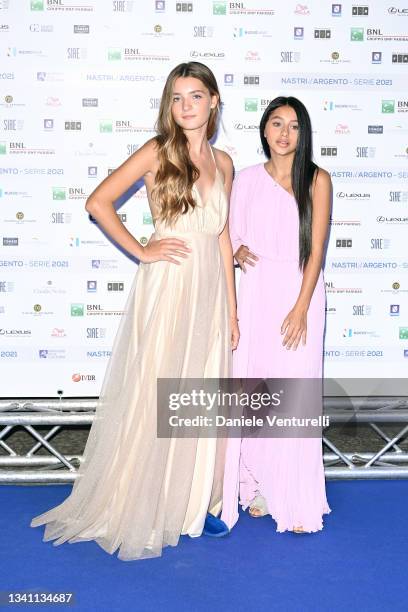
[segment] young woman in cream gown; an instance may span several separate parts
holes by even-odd
[[[98,186],[88,199],[86,209],[119,246],[141,260],[118,331],[80,469],[71,493],[64,502],[32,520],[31,527],[46,524],[44,540],[55,540],[54,545],[93,539],[110,554],[119,549],[119,559],[129,560],[160,555],[164,546],[177,544],[181,534],[200,537],[208,511],[218,515],[221,506],[223,469],[223,446],[213,438],[157,438],[156,397],[157,378],[220,378],[230,376],[232,350],[237,346],[239,334],[236,316],[232,250],[227,223],[228,199],[232,181],[232,161],[224,152],[212,149],[208,141],[215,133],[220,104],[218,87],[212,72],[203,64],[192,62],[178,66],[170,73],[163,92],[157,125],[158,135],[144,145]],[[113,203],[140,177],[144,178],[156,230],[145,248],[130,234],[117,216]]]

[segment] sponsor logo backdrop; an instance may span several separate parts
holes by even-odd
[[[408,227],[408,96],[406,86],[408,71],[408,4],[379,1],[366,4],[318,2],[284,4],[265,0],[176,2],[168,0],[147,0],[143,3],[129,0],[0,0],[0,302],[0,357],[2,396],[56,396],[59,389],[67,396],[98,395],[116,331],[137,265],[113,246],[84,211],[85,200],[96,185],[152,135],[164,81],[171,68],[181,61],[198,60],[211,66],[221,87],[224,113],[216,144],[232,156],[237,169],[263,160],[258,133],[259,118],[271,99],[280,94],[296,95],[307,105],[313,120],[315,160],[332,174],[334,196],[329,249],[325,269],[327,296],[327,327],[325,349],[325,376],[405,376],[408,360],[408,253],[405,245]],[[117,204],[118,216],[143,244],[153,231],[143,183],[137,182]]]

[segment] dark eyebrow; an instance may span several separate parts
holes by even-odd
[[[273,119],[276,118],[280,119],[284,119],[280,116],[276,115],[273,115],[269,118]],[[289,120],[293,122],[298,122],[298,119],[294,120]]]
[[[192,94],[200,92],[198,93],[204,93],[202,94],[206,93],[202,90],[194,90],[187,93]],[[173,95],[182,95],[178,92],[173,92],[172,96]]]

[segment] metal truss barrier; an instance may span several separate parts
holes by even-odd
[[[324,414],[329,416],[330,426],[324,430],[323,438],[325,474],[328,479],[349,479],[408,478],[408,452],[404,452],[399,445],[408,433],[408,397],[375,397],[365,398],[325,397],[324,402]],[[74,483],[81,460],[81,456],[63,454],[53,445],[52,440],[61,429],[67,426],[91,426],[95,412],[96,398],[78,399],[24,399],[0,400],[0,484],[51,484]],[[382,445],[379,451],[344,452],[330,440],[331,428],[337,424],[343,424],[349,428],[361,424],[368,424]],[[6,441],[16,429],[23,429],[33,437],[33,446],[23,455],[16,452]],[[382,429],[385,424],[401,425],[399,431],[390,438]],[[46,449],[47,454],[38,454],[39,449]],[[46,428],[49,428],[46,434],[38,432]],[[348,440],[350,446],[351,435]]]

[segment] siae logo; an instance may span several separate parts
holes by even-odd
[[[389,194],[389,202],[408,202],[408,191],[390,191]]]
[[[86,328],[86,338],[89,339],[102,339],[106,337],[106,328],[94,327],[90,327]]]
[[[300,62],[301,55],[300,52],[292,51],[281,51],[280,54],[280,62],[283,63],[296,63]]]
[[[356,157],[359,158],[374,158],[375,156],[375,147],[361,146],[357,147],[356,148]]]
[[[87,55],[87,50],[84,48],[73,47],[69,47],[68,49],[67,47],[67,59],[70,60],[75,60],[86,59]]]
[[[194,26],[193,31],[193,36],[195,37],[208,38],[213,37],[214,31],[214,27],[210,26],[200,25],[202,26]]]
[[[131,12],[133,9],[134,0],[114,0],[112,8],[113,12]]]
[[[160,104],[161,98],[157,97],[154,97],[149,99],[149,108],[155,110],[160,108]]]
[[[380,250],[389,249],[390,247],[391,241],[390,239],[378,238],[371,238],[370,241],[371,246],[371,250]]]
[[[72,215],[71,213],[59,212],[55,212],[51,213],[51,223],[54,224],[63,224],[70,223],[71,221]]]
[[[367,316],[371,315],[372,308],[371,305],[359,304],[353,305],[352,312],[353,316]]]

